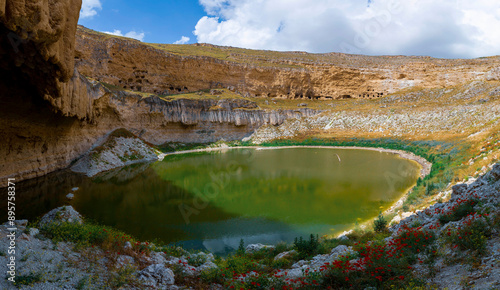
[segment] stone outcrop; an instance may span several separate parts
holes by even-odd
[[[157,151],[140,139],[134,136],[129,132],[125,130],[117,130],[110,134],[104,143],[88,152],[71,167],[72,171],[86,174],[88,176],[93,176],[99,173],[112,169],[138,163],[149,162],[158,160]]]
[[[72,223],[82,223],[82,216],[71,206],[64,206],[62,207],[56,208],[52,210],[43,216],[39,223],[40,228],[50,224],[55,223],[67,222]]]

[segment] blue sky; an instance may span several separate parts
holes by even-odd
[[[139,34],[144,33],[144,41],[155,43],[173,43],[185,36],[190,38],[189,43],[197,42],[192,32],[199,19],[206,14],[197,0],[167,0],[145,1],[121,0],[100,0],[101,9],[94,9],[98,13],[91,17],[80,17],[79,24],[91,29],[99,31],[107,31],[112,32],[118,30],[125,34],[133,31]]]
[[[447,58],[470,58],[500,54],[500,1],[486,0],[347,0],[155,0],[84,0],[80,16],[80,24],[95,30],[135,38],[145,42],[164,43],[209,43],[219,45],[284,51],[335,52],[374,55],[418,55]]]

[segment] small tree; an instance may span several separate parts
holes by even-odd
[[[237,252],[238,255],[242,255],[245,254],[245,250],[244,241],[245,240],[241,239],[239,245]]]
[[[382,214],[382,212],[380,212],[378,217],[374,221],[374,228],[375,232],[382,232],[387,230],[387,226],[388,222],[387,221]]]
[[[309,240],[305,240],[301,236],[300,239],[295,238],[294,245],[294,249],[297,250],[298,254],[299,254],[299,258],[303,259],[311,256],[315,254],[316,254],[317,250],[319,246],[319,238],[316,234],[316,238],[312,233]]]

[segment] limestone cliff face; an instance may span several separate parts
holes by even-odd
[[[499,58],[489,58],[469,60],[449,60],[426,57],[385,56],[377,57],[334,53],[326,54],[310,54],[298,52],[281,52],[257,51],[201,44],[191,45],[170,45],[148,44],[125,38],[106,35],[79,26],[76,42],[77,66],[81,73],[105,82],[128,89],[159,94],[171,94],[218,87],[231,87],[243,94],[254,96],[319,99],[376,98],[408,87],[441,88],[477,79],[483,80],[496,75],[492,70],[500,65]]]
[[[293,110],[279,110],[267,111],[259,109],[255,103],[251,101],[238,99],[206,99],[194,100],[182,99],[167,101],[155,96],[144,98],[136,94],[124,92],[109,93],[107,103],[109,107],[105,110],[115,112],[112,119],[106,121],[107,125],[126,128],[147,141],[157,145],[167,142],[213,142],[223,139],[228,141],[241,139],[248,136],[256,129],[263,125],[280,125],[287,119],[292,118],[296,119],[316,115],[320,111],[304,108],[300,108]]]
[[[0,0],[0,39],[2,39],[0,50],[1,57],[0,68],[3,74],[15,74],[15,80],[24,80],[22,86],[32,86],[36,90],[38,95],[52,104],[54,109],[67,116],[75,116],[81,119],[90,117],[91,113],[90,107],[91,103],[85,92],[85,86],[78,73],[74,73],[74,58],[75,36],[81,4],[81,0],[74,0],[60,1],[56,0],[34,1]]]

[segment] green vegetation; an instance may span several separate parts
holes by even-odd
[[[171,152],[182,151],[200,149],[205,148],[210,144],[206,143],[189,143],[173,142],[169,142],[163,144],[159,146],[158,147],[159,150],[165,153]]]
[[[474,206],[478,203],[478,199],[471,199],[469,200],[459,200],[458,204],[459,203],[457,207],[452,208],[452,212],[445,215],[441,214],[439,218],[440,223],[444,225],[445,224],[452,221],[458,221],[472,213],[474,213]]]
[[[243,255],[245,252],[244,240],[242,239],[241,238],[237,252],[238,255]]]
[[[382,232],[387,230],[388,221],[385,219],[381,212],[380,212],[379,216],[374,221],[374,228],[375,232]]]
[[[22,275],[18,275],[15,279],[15,283],[13,284],[19,288],[23,285],[27,285],[28,286],[33,285],[36,283],[43,281],[43,277],[42,273],[28,273],[30,274]]]
[[[486,242],[488,237],[491,236],[491,231],[489,225],[489,219],[479,214],[472,214],[465,223],[465,226],[454,229],[449,228],[447,232],[447,241],[455,247],[458,247],[462,250],[470,250],[478,256],[483,256],[486,252]]]
[[[304,240],[301,236],[299,239],[295,238],[294,245],[294,249],[298,252],[299,256],[299,258],[304,259],[310,258],[311,257],[317,253],[317,250],[319,246],[319,240],[317,235],[315,238],[315,236],[311,234],[309,240]]]
[[[92,246],[98,246],[104,249],[119,250],[123,248],[123,244],[128,241],[133,243],[134,239],[130,236],[120,231],[110,227],[87,222],[81,224],[77,223],[63,222],[61,223],[52,223],[44,225],[40,228],[40,232],[45,236],[51,239],[55,242],[70,242],[75,243],[76,246],[80,248]],[[133,244],[137,248],[141,248],[141,244]]]

